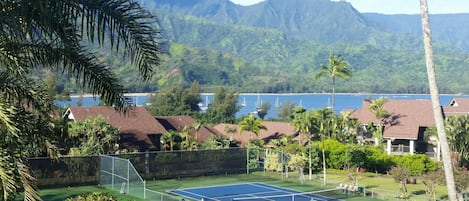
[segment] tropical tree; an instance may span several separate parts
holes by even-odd
[[[453,161],[455,166],[460,165],[462,161],[467,161],[469,158],[469,115],[459,116],[454,115],[446,118],[445,121],[445,127],[448,139],[448,143],[450,150],[452,154]]]
[[[198,113],[200,109],[198,104],[201,102],[200,87],[197,82],[195,82],[188,88],[175,87],[163,90],[160,92],[151,95],[149,99],[150,104],[145,107],[152,115],[157,116],[163,116],[186,115],[192,115]]]
[[[257,109],[257,114],[263,121],[264,119],[271,107],[271,104],[268,102],[263,102],[260,106],[258,110]]]
[[[176,144],[177,146],[178,140],[182,139],[181,138],[181,135],[177,131],[171,130],[162,135],[161,139],[164,149],[167,150],[174,151],[172,150],[177,149]]]
[[[420,5],[423,39],[424,47],[427,73],[432,103],[432,107],[439,140],[441,148],[445,174],[447,190],[448,190],[448,196],[451,201],[454,201],[458,199],[455,183],[452,164],[450,151],[444,126],[443,116],[439,99],[439,95],[438,86],[436,80],[435,66],[433,58],[433,53],[430,23],[428,12],[428,7],[427,0],[420,0]]]
[[[358,120],[354,119],[351,119],[350,117],[352,113],[350,112],[343,112],[341,113],[340,113],[337,119],[337,127],[336,132],[338,133],[336,139],[344,143],[346,142],[353,143],[355,142],[360,124],[359,124]]]
[[[390,115],[384,107],[385,102],[389,99],[385,98],[381,97],[381,98],[370,100],[368,100],[370,103],[368,107],[369,110],[374,114],[376,118],[380,119],[380,123],[376,124],[378,125],[372,125],[377,127],[373,129],[373,136],[375,140],[375,146],[379,146],[383,139],[383,126],[385,123],[385,119]]]
[[[306,112],[306,110],[302,107],[298,107],[300,108],[295,109],[295,113],[294,118],[290,123],[295,129],[295,131],[297,131],[299,136],[299,140],[298,141],[301,146],[304,142],[302,140],[304,135],[308,136],[307,139],[311,138],[310,134],[311,126],[311,121],[310,112]]]
[[[289,121],[293,119],[294,117],[294,110],[295,106],[292,102],[288,101],[285,101],[279,109],[278,107],[278,115],[279,119],[286,121]]]
[[[193,127],[195,131],[195,138],[196,142],[198,140],[199,132],[202,126],[202,124],[197,122],[196,122],[191,125],[192,129]]]
[[[95,1],[39,0],[5,1],[0,1],[0,55],[0,94],[0,128],[3,138],[8,140],[2,143],[2,158],[4,162],[0,166],[2,174],[0,180],[4,185],[2,195],[5,200],[9,199],[16,194],[17,188],[23,188],[25,192],[25,200],[40,200],[31,183],[33,175],[29,170],[25,158],[33,155],[50,143],[44,133],[51,126],[49,119],[53,109],[51,102],[54,97],[50,97],[44,91],[44,80],[31,79],[31,70],[40,68],[55,70],[75,78],[84,87],[89,88],[92,94],[100,95],[100,99],[120,109],[124,109],[123,88],[109,66],[101,62],[97,53],[93,49],[93,43],[102,46],[109,44],[112,51],[122,50],[140,72],[143,80],[149,80],[152,76],[155,68],[160,62],[160,36],[156,18],[140,7],[138,3],[130,0],[99,0]],[[30,150],[33,146],[37,151]],[[40,130],[43,135],[37,135]]]
[[[209,106],[205,114],[206,122],[215,124],[220,123],[234,123],[236,119],[236,113],[240,110],[241,106],[237,104],[238,96],[234,90],[222,87],[216,89],[215,94],[214,92],[213,100]]]
[[[322,151],[323,176],[323,184],[325,185],[327,180],[326,167],[325,145],[324,142],[326,137],[330,137],[334,130],[332,124],[333,126],[335,116],[332,110],[328,108],[324,108],[324,109],[317,110],[313,110],[312,116],[313,118],[313,128],[315,133],[320,137],[322,145],[321,147]]]
[[[111,125],[106,122],[102,116],[99,116],[95,118],[88,118],[82,121],[69,122],[69,129],[68,131],[69,135],[77,144],[70,148],[69,155],[94,155],[114,153],[118,148],[117,142],[119,138],[120,134],[120,129],[112,127]]]
[[[321,65],[320,68],[320,72],[314,77],[317,79],[327,76],[331,78],[332,82],[332,90],[331,107],[332,111],[336,111],[334,110],[335,102],[335,90],[336,78],[346,79],[353,76],[353,75],[349,67],[349,63],[347,62],[339,55],[330,54],[329,59],[329,63],[326,67],[326,65]]]
[[[411,176],[410,171],[400,166],[395,166],[391,168],[390,173],[394,179],[395,181],[399,183],[400,193],[399,198],[405,199],[409,196],[407,192],[407,179]]]
[[[190,132],[193,127],[191,126],[185,126],[180,134],[181,139],[182,137],[181,148],[190,151],[195,150],[198,148],[196,139],[193,138],[190,134]]]
[[[252,133],[258,137],[262,129],[264,130],[268,129],[263,125],[262,124],[263,120],[259,118],[255,118],[254,115],[250,114],[250,115],[241,120],[238,125],[239,125],[239,133],[241,134],[245,131]],[[255,139],[252,137],[255,137],[251,135],[251,140]]]
[[[227,139],[220,135],[212,135],[202,144],[202,148],[205,149],[222,149],[229,148],[232,142],[232,140],[231,139]]]

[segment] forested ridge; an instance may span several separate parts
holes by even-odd
[[[417,15],[388,15],[365,13],[360,13],[346,2],[332,2],[328,0],[294,0],[290,1],[276,0],[268,0],[259,4],[246,7],[233,4],[227,0],[195,0],[191,1],[177,0],[144,0],[145,6],[158,16],[167,44],[167,57],[152,81],[143,83],[128,68],[128,64],[120,58],[105,54],[105,59],[110,61],[129,92],[153,92],[164,88],[178,86],[188,86],[194,81],[198,81],[205,92],[212,92],[218,86],[229,86],[240,92],[267,92],[271,93],[292,92],[329,92],[331,87],[330,80],[315,80],[314,76],[318,73],[320,65],[326,63],[330,53],[341,55],[349,63],[354,76],[347,80],[338,80],[336,87],[337,92],[400,93],[428,93],[420,24]],[[466,70],[469,65],[469,46],[465,40],[469,35],[465,27],[455,30],[456,24],[462,25],[468,14],[433,15],[435,38],[435,61],[441,93],[469,93],[469,84],[466,80],[469,74]],[[61,89],[74,91],[75,86],[71,83],[64,83]]]

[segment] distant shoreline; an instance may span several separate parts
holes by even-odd
[[[371,95],[376,96],[374,95],[393,96],[400,96],[404,95],[413,96],[420,96],[424,95],[426,96],[431,94],[417,94],[395,93],[367,93],[361,92],[363,93],[335,93],[335,95],[351,95],[362,96]],[[320,94],[327,95],[331,95],[331,93],[240,93],[239,96],[247,95],[251,96],[252,95],[275,96],[282,96],[301,95],[316,95]],[[143,96],[148,96],[155,93],[125,93],[124,96],[130,96],[134,97]],[[440,94],[440,96],[468,96],[468,95],[460,93],[458,94]],[[99,96],[100,95],[84,94],[83,93],[82,97],[94,97],[98,98]],[[81,96],[79,95],[74,94],[76,95],[70,95],[71,98],[77,98]],[[212,95],[215,93],[201,93],[202,96],[208,95]]]

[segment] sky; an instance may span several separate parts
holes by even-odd
[[[358,11],[363,12],[373,12],[387,14],[420,14],[420,7],[419,0],[344,0],[351,3]],[[469,0],[428,0],[429,12],[431,14],[454,13],[469,13]],[[262,1],[264,0],[230,0],[236,4],[245,5],[251,5]],[[332,0],[335,1],[342,1],[340,0]]]

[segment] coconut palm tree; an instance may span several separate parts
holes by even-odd
[[[326,168],[325,149],[325,143],[324,143],[326,135],[329,133],[329,137],[331,137],[331,133],[334,132],[333,126],[334,120],[332,119],[336,118],[332,110],[328,108],[318,110],[314,110],[312,116],[313,117],[314,129],[320,137],[322,144],[322,152],[323,174],[323,185],[325,185],[327,180]]]
[[[335,102],[335,88],[336,78],[346,79],[353,76],[353,75],[349,67],[349,63],[344,60],[341,56],[342,55],[337,55],[331,54],[329,57],[329,63],[326,67],[326,65],[321,65],[320,68],[320,72],[314,77],[317,79],[327,76],[331,78],[332,82],[332,90],[331,107],[332,111],[336,111],[334,110]]]
[[[176,131],[172,130],[170,130],[162,135],[161,140],[163,144],[163,148],[164,146],[165,150],[168,150],[173,151],[178,143],[178,139],[180,139],[182,138],[181,134]]]
[[[11,199],[20,185],[25,191],[25,200],[41,200],[30,183],[34,177],[28,170],[25,158],[31,155],[31,150],[49,144],[45,135],[37,135],[40,130],[47,130],[50,126],[48,119],[51,113],[52,100],[43,89],[43,80],[30,80],[31,70],[40,68],[56,70],[76,79],[93,94],[99,95],[101,100],[118,108],[124,109],[123,88],[109,66],[101,62],[96,52],[91,47],[109,45],[114,52],[125,52],[125,58],[129,58],[132,63],[141,74],[143,80],[149,80],[152,76],[154,69],[160,62],[160,36],[156,18],[142,8],[132,0],[85,0],[81,1],[61,0],[24,0],[18,1],[0,0],[0,78],[0,94],[0,129],[3,136],[2,147],[0,151],[3,159],[0,165],[3,200]],[[12,164],[9,159],[15,160]]]
[[[295,129],[298,133],[299,136],[298,141],[300,145],[304,145],[302,140],[304,135],[308,135],[308,139],[312,138],[309,136],[310,132],[311,124],[310,113],[306,111],[302,106],[300,110],[296,109],[295,112],[294,118],[290,123]]]
[[[368,108],[375,116],[377,118],[381,121],[377,126],[373,133],[373,137],[375,138],[375,146],[379,146],[383,139],[383,124],[385,124],[385,119],[390,115],[384,107],[384,103],[389,99],[385,98],[381,98],[383,97],[380,98],[371,100],[369,105]]]
[[[428,11],[428,7],[427,0],[420,0],[421,21],[422,23],[423,38],[425,54],[426,66],[429,85],[435,122],[438,134],[438,138],[440,143],[441,148],[445,174],[447,190],[448,190],[448,196],[451,201],[458,200],[454,177],[450,151],[445,130],[443,116],[439,99],[439,95],[438,86],[436,81],[435,64],[434,66],[431,32]]]
[[[254,115],[250,114],[250,115],[242,119],[239,123],[239,131],[240,135],[243,131],[247,131],[252,133],[256,135],[257,136],[259,136],[261,129],[266,130],[267,128],[263,125],[262,124],[263,120],[259,118],[255,118]],[[252,135],[251,136],[251,140],[254,139]]]

